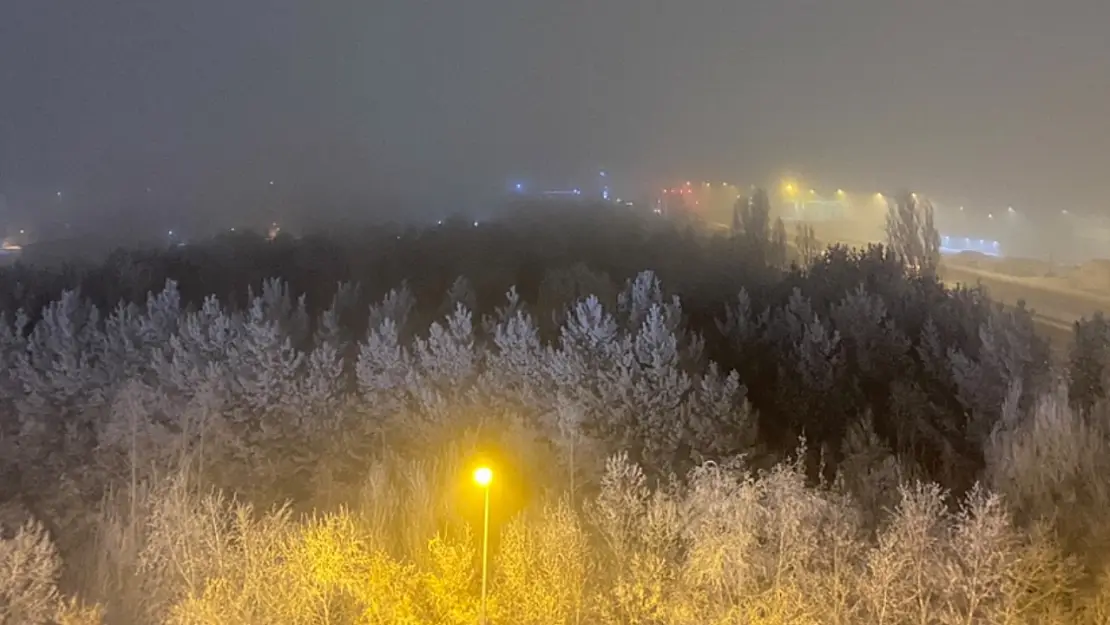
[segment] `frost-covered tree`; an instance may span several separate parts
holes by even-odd
[[[248,305],[252,308],[259,306],[263,319],[276,325],[278,331],[289,338],[292,346],[297,349],[303,349],[310,336],[311,318],[307,311],[305,298],[303,294],[295,299],[290,286],[285,282],[275,277],[263,282],[261,294],[256,295],[252,289],[248,289]]]
[[[888,208],[886,224],[887,244],[897,257],[908,267],[914,271],[930,275],[934,274],[940,260],[940,238],[934,222],[934,208],[930,201],[913,193],[905,192],[892,199],[887,198]]]
[[[452,283],[446,292],[443,303],[441,307],[441,315],[446,316],[453,314],[460,305],[467,310],[472,311],[477,310],[477,296],[469,279],[464,276],[458,276]]]
[[[507,305],[499,308],[496,316],[489,318],[489,331],[492,336],[492,345],[486,350],[484,371],[481,376],[481,386],[491,395],[491,399],[507,401],[541,412],[550,408],[554,397],[554,390],[549,371],[549,352],[541,342],[538,329],[531,316],[521,309],[515,288],[506,293]]]
[[[1098,401],[1105,399],[1110,385],[1110,327],[1103,313],[1099,312],[1089,319],[1083,319],[1075,323],[1069,355],[1068,375],[1070,384],[1069,395],[1076,408],[1085,412],[1090,411]]]
[[[356,367],[356,376],[360,397],[367,412],[378,419],[384,419],[392,416],[409,403],[405,393],[408,387],[407,382],[412,370],[412,359],[409,349],[401,343],[395,320],[387,317],[376,327],[371,328],[366,341],[360,344],[359,355]]]
[[[1049,357],[1047,343],[1035,335],[1033,318],[1030,312],[1021,305],[1015,309],[1004,310],[997,307],[980,328],[977,359],[956,348],[950,348],[949,356],[958,399],[971,417],[967,430],[968,439],[981,447],[997,422],[1004,416],[1002,409],[1010,392],[1017,393],[1017,403],[1013,406],[1018,412],[1027,409],[1033,397],[1043,389],[1048,368]]]
[[[268,313],[269,305],[263,297],[255,297],[242,325],[241,334],[231,345],[229,356],[234,394],[244,405],[246,409],[259,414],[287,411],[294,406],[297,381],[304,356],[293,347],[293,338],[283,333],[280,319],[273,319]]]
[[[410,314],[417,303],[407,283],[402,283],[399,288],[392,289],[386,293],[382,300],[370,307],[368,326],[369,331],[379,328],[386,319],[390,320],[399,333],[406,336]]]
[[[180,322],[177,334],[171,336],[166,347],[154,348],[153,359],[159,382],[166,393],[188,400],[198,390],[212,385],[221,393],[231,386],[231,354],[233,345],[237,343],[242,332],[242,325],[225,312],[219,300],[214,295],[205,298],[199,310],[187,313]]]
[[[812,265],[817,259],[822,251],[813,226],[807,223],[797,223],[795,233],[795,247],[798,253],[800,263],[805,267]]]
[[[55,444],[89,446],[90,425],[110,402],[106,373],[98,356],[103,339],[100,311],[74,291],[65,291],[59,299],[46,307],[27,339],[26,351],[15,360],[15,374],[22,387],[23,397],[16,401],[20,416],[22,444],[27,446],[46,445],[38,450],[40,454],[56,451]]]
[[[300,411],[303,417],[318,420],[326,420],[333,416],[343,402],[348,392],[347,372],[343,359],[345,347],[334,321],[334,311],[327,311],[321,323],[322,333],[318,332],[313,347],[303,360],[303,371],[299,379],[297,399],[301,402]]]
[[[0,622],[4,625],[51,625],[62,602],[57,586],[62,564],[57,551],[42,525],[36,522],[29,522],[16,530],[12,537],[0,537]]]
[[[638,331],[654,307],[659,307],[664,327],[676,336],[683,363],[696,368],[700,367],[704,349],[704,340],[699,336],[687,330],[681,303],[677,295],[667,296],[664,292],[661,281],[652,270],[639,272],[636,277],[627,281],[624,288],[617,296],[617,305],[618,317],[627,331]]]

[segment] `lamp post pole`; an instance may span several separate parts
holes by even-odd
[[[487,625],[488,558],[489,527],[490,507],[490,485],[493,477],[492,470],[487,467],[481,467],[474,472],[474,481],[484,489],[484,508],[482,554],[482,584],[481,588],[480,625]]]
[[[490,488],[487,484],[485,491],[483,534],[482,580],[481,603],[481,621],[482,625],[486,625],[487,621],[487,595],[488,573],[488,551],[489,529],[490,503]]]

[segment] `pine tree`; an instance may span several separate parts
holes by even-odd
[[[379,326],[370,330],[366,342],[360,344],[359,355],[356,367],[356,379],[363,404],[373,417],[380,419],[391,417],[407,404],[407,391],[413,366],[412,358],[408,350],[400,343],[396,322],[387,316]]]
[[[1098,401],[1105,399],[1110,382],[1110,325],[1101,311],[1089,319],[1082,319],[1074,324],[1068,365],[1069,387],[1069,395],[1074,407],[1084,413],[1089,412]]]
[[[445,316],[453,313],[460,306],[470,311],[476,310],[477,306],[477,298],[473,287],[468,279],[464,276],[459,276],[454,281],[449,288],[447,292],[440,312]]]
[[[407,336],[409,317],[416,303],[415,299],[407,283],[403,282],[399,288],[392,289],[384,296],[380,302],[370,307],[368,322],[368,331],[372,332],[380,328],[387,319],[391,321],[399,336]]]
[[[242,333],[231,346],[230,356],[235,392],[247,409],[262,414],[274,412],[296,412],[294,396],[299,372],[304,356],[293,347],[293,338],[283,334],[280,319],[274,319],[269,313],[272,309],[263,297],[255,297],[242,327]]]

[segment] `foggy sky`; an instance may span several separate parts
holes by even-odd
[[[952,202],[1103,211],[1110,140],[1110,3],[1103,0],[993,0],[925,2],[903,0],[339,0],[308,2],[290,0],[6,0],[0,4],[0,189],[11,207],[45,207],[55,190],[66,191],[53,210],[144,207],[150,214],[253,203],[409,199],[415,205],[496,193],[514,179],[559,182],[607,167],[617,185],[646,185],[679,177],[764,183],[784,171],[800,172],[818,184],[864,191],[911,187]]]

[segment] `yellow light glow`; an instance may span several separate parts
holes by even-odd
[[[487,467],[481,467],[474,471],[473,480],[479,485],[485,487],[491,483],[493,475],[491,469]]]
[[[812,195],[817,195],[817,192],[814,190],[816,189],[809,189],[809,193]]]
[[[787,194],[791,195],[794,194],[795,190],[794,184],[788,183],[784,185],[784,190]]]
[[[845,195],[845,192],[842,190],[844,189],[837,189],[836,194],[837,192],[837,195],[841,196]]]

